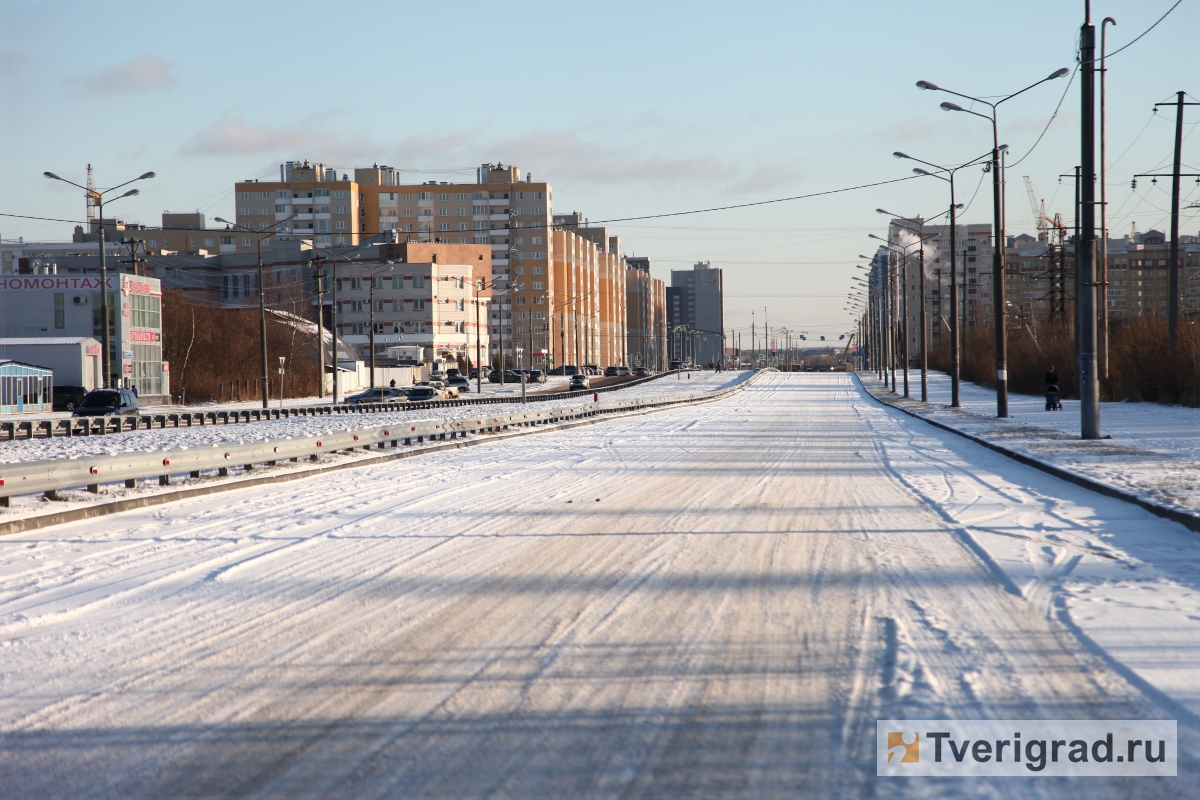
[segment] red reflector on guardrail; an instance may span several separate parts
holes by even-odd
[[[316,444],[317,447],[321,447],[323,446],[323,442],[322,441],[318,441]]]
[[[169,466],[170,464],[170,460],[168,459],[163,459],[162,463],[163,463],[164,466]]]
[[[89,473],[93,475],[97,475],[98,473],[98,469],[94,466],[89,468]],[[4,485],[2,481],[0,481],[0,485]]]

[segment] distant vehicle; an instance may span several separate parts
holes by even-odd
[[[527,372],[530,382],[543,383],[547,382],[546,374],[540,370],[529,370]]]
[[[442,399],[443,395],[439,390],[431,386],[418,385],[409,390],[407,399],[411,402],[424,402],[434,400]]]
[[[461,377],[461,371],[456,368],[450,368],[446,370],[445,375],[446,379],[458,377]]]
[[[586,370],[588,375],[598,376],[603,373],[597,365],[585,365],[584,369]]]
[[[470,381],[466,378],[460,375],[450,377],[447,382],[447,387],[452,387],[459,391],[460,393],[464,391],[469,393],[471,389]]]
[[[96,416],[111,416],[135,415],[139,412],[137,396],[130,390],[122,389],[97,389],[87,394],[77,408],[73,411],[73,416],[81,417]]]
[[[578,367],[571,365],[562,365],[549,370],[548,374],[556,376],[570,376],[578,373]]]
[[[572,376],[569,382],[569,389],[572,390],[591,389],[590,379],[587,375],[577,374]]]
[[[804,371],[807,372],[814,372],[816,371],[816,367],[811,365],[804,367]]]
[[[488,377],[489,383],[501,383],[501,374],[499,370],[494,369],[489,372]]]
[[[471,367],[468,372],[468,376],[470,379],[474,379],[478,378],[479,374],[479,368],[475,367]]]
[[[58,411],[74,411],[82,402],[84,397],[87,393],[87,389],[81,386],[53,386],[53,410]]]
[[[344,403],[355,405],[360,404],[402,402],[407,400],[408,388],[378,388],[367,390],[344,399]]]
[[[683,362],[680,360],[672,360],[669,364],[669,370],[678,370],[683,368]]]
[[[647,368],[639,367],[633,370],[633,375],[640,378],[644,377],[648,377],[652,374]]]
[[[505,370],[504,377],[505,382],[520,383],[526,382],[523,370],[511,369],[509,370]]]
[[[457,388],[448,387],[442,380],[431,380],[418,383],[417,386],[425,386],[432,387],[440,393],[441,397],[450,399],[457,398],[459,394]]]
[[[631,376],[631,371],[629,367],[625,366],[618,366],[618,375],[623,377],[627,376]]]
[[[607,367],[604,371],[604,377],[614,377],[618,376],[619,372],[619,368],[614,365]]]

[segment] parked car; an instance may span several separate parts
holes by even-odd
[[[582,374],[577,374],[572,376],[569,382],[569,389],[572,390],[591,389],[591,385],[589,377]]]
[[[551,369],[548,373],[549,375],[560,376],[569,376],[577,374],[579,372],[579,368],[573,365],[564,365]]]
[[[87,389],[81,386],[53,386],[53,410],[58,411],[73,411],[81,404],[84,397],[87,393]]]
[[[456,368],[448,368],[445,372],[446,379],[458,377],[463,376],[460,370]]]
[[[527,372],[529,382],[546,383],[547,381],[547,376],[542,370],[529,370]]]
[[[455,388],[459,393],[471,391],[471,382],[460,374],[459,376],[453,376],[448,379],[447,384],[448,388]]]
[[[408,391],[408,400],[411,402],[422,402],[443,399],[443,395],[441,391],[432,386],[418,385]]]
[[[524,382],[525,377],[522,370],[511,369],[509,370],[505,370],[504,377],[505,382],[520,383]]]
[[[471,379],[476,379],[479,375],[479,367],[471,367],[468,372],[468,377]]]
[[[629,367],[625,366],[618,366],[618,375],[624,377],[631,376],[631,371]]]
[[[488,379],[489,383],[501,383],[501,374],[499,370],[493,369],[488,374]]]
[[[606,368],[604,372],[604,377],[615,377],[619,374],[617,366],[613,365]]]
[[[648,377],[652,374],[647,368],[639,367],[633,370],[633,375],[640,378]]]
[[[86,395],[72,414],[78,417],[120,415],[135,415],[139,412],[137,396],[130,390],[122,389],[96,389]]]
[[[442,399],[450,399],[457,398],[459,394],[456,388],[449,387],[441,380],[420,381],[417,385],[431,387],[438,391]]]
[[[682,369],[684,363],[680,360],[671,360],[669,364],[669,370],[677,370]]]
[[[584,369],[588,375],[599,376],[603,373],[598,366],[594,365],[585,365]]]
[[[367,390],[345,398],[344,403],[357,405],[358,404],[403,402],[407,400],[408,388],[378,388]]]

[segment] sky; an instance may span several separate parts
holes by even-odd
[[[379,162],[408,171],[414,180],[472,181],[481,162],[512,164],[553,186],[555,212],[579,211],[594,224],[609,220],[627,255],[649,256],[656,278],[705,260],[725,271],[726,328],[749,334],[752,309],[756,325],[834,337],[854,327],[846,300],[860,255],[875,252],[867,234],[885,235],[887,220],[876,207],[904,216],[933,216],[949,206],[945,183],[929,178],[743,209],[642,220],[626,219],[804,195],[908,177],[914,164],[891,157],[896,149],[942,165],[962,164],[991,149],[987,121],[938,108],[950,95],[915,88],[921,78],[977,98],[1009,95],[1063,67],[1074,68],[1084,2],[765,2],[303,2],[38,2],[3,0],[0,9],[0,213],[82,220],[83,193],[41,176],[47,170],[82,184],[88,162],[102,188],[153,170],[158,176],[108,213],[155,225],[164,209],[233,217],[235,180],[276,177],[281,161],[303,159],[347,169]],[[1182,90],[1200,98],[1200,72],[1194,55],[1200,0],[1183,0],[1163,23],[1108,63],[1109,231],[1167,229],[1171,181],[1129,183],[1134,173],[1170,171],[1175,109],[1152,109]],[[1043,84],[1000,107],[1000,139],[1010,145],[1007,202],[1008,233],[1036,232],[1023,178],[1028,174],[1048,211],[1073,217],[1073,185],[1058,178],[1079,163],[1079,76]],[[1095,0],[1093,22],[1110,15],[1109,52],[1127,44],[1161,17],[1176,0]],[[958,173],[964,223],[988,223],[993,216],[987,176],[972,168]],[[72,224],[1,216],[0,237],[40,241],[70,239]],[[1200,172],[1199,106],[1185,111],[1184,172]],[[1182,231],[1200,233],[1200,208],[1184,210]],[[1185,179],[1182,205],[1200,204],[1200,184]]]

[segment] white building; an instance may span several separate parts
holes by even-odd
[[[0,338],[20,338],[91,337],[99,341],[103,340],[101,281],[99,274],[0,275]],[[121,385],[136,389],[147,405],[169,400],[169,371],[162,357],[161,285],[159,279],[111,272],[108,277],[111,347],[110,356]]]

